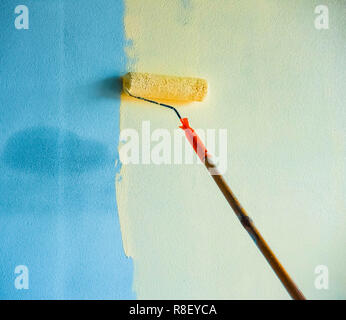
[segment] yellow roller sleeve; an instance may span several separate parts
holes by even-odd
[[[202,101],[207,93],[207,81],[203,79],[198,78],[157,75],[148,73],[128,72],[123,78],[123,87],[132,95],[142,97],[149,99],[158,99],[182,101]]]

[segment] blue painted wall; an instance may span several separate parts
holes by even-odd
[[[125,70],[123,23],[123,2],[116,0],[79,0],[21,1],[2,0],[0,6],[0,238],[0,299],[124,299],[135,298],[132,288],[133,265],[130,259],[126,258],[123,251],[115,198],[115,180],[119,126],[120,85],[117,79]],[[14,25],[15,16],[14,9],[19,3],[29,7],[29,30],[17,30]],[[29,290],[17,290],[14,285],[15,275],[14,270],[17,265],[26,265],[29,269]]]

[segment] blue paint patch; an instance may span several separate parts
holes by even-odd
[[[119,158],[117,150],[119,133],[120,77],[126,70],[126,59],[124,53],[123,14],[123,1],[97,0],[60,1],[26,0],[25,4],[29,10],[29,30],[17,30],[14,26],[14,1],[2,0],[0,14],[0,92],[0,131],[0,299],[132,299],[136,297],[132,290],[133,266],[131,259],[126,257],[123,250],[115,194],[115,177]],[[17,290],[14,284],[16,275],[14,271],[17,265],[26,265],[29,270],[29,289]]]

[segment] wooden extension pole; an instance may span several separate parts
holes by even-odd
[[[249,234],[272,268],[292,298],[296,300],[307,300],[303,294],[299,289],[272,251],[250,218],[233,193],[221,174],[219,174],[215,165],[210,161],[208,161],[208,155],[204,160],[205,165],[219,188],[237,216],[243,226]]]

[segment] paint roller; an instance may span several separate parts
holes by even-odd
[[[182,124],[180,128],[184,130],[187,139],[200,159],[205,165],[215,182],[235,213],[242,225],[246,230],[266,259],[292,298],[296,300],[305,300],[304,296],[272,251],[269,246],[255,226],[252,220],[241,205],[236,197],[218,170],[213,160],[212,156],[207,150],[203,143],[189,123],[188,118],[182,118],[176,108],[170,105],[158,101],[166,100],[185,101],[202,101],[206,95],[208,86],[206,80],[197,78],[158,75],[147,73],[130,72],[123,77],[123,90],[129,95],[137,99],[156,104],[170,109],[174,111]]]

